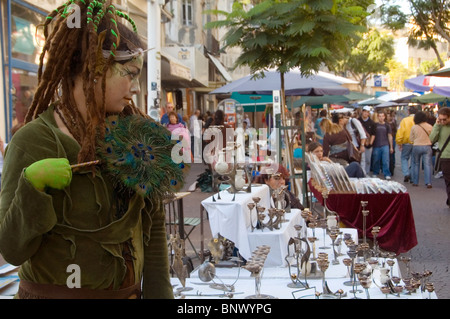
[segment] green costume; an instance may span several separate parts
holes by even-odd
[[[44,192],[37,190],[27,179],[24,174],[24,169],[39,160],[47,158],[67,158],[71,164],[76,164],[80,145],[73,139],[60,131],[56,124],[53,113],[54,108],[50,107],[37,118],[18,131],[8,145],[5,158],[0,205],[0,251],[5,260],[14,265],[21,265],[19,272],[20,279],[32,282],[65,286],[71,273],[68,269],[68,265],[77,264],[80,270],[81,287],[93,289],[119,289],[125,277],[127,268],[123,253],[124,243],[127,242],[132,255],[135,283],[143,282],[143,298],[174,298],[170,281],[165,225],[165,215],[162,199],[150,202],[149,198],[135,194],[130,197],[123,211],[117,207],[123,207],[123,199],[114,191],[112,179],[97,168],[94,177],[90,167],[74,172],[70,185],[62,190],[49,188]]]

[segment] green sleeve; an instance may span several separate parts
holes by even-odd
[[[441,126],[437,124],[434,124],[431,132],[429,137],[431,142],[434,143],[438,141],[439,139],[439,135]]]
[[[166,232],[165,223],[165,214],[163,205],[159,203],[155,203],[152,207],[150,212],[151,218],[150,229],[148,243],[144,245],[144,259],[143,282],[143,298],[164,299],[174,299],[172,287],[170,280],[169,263]]]
[[[10,263],[18,266],[28,259],[36,252],[40,245],[44,234],[48,232],[55,225],[57,220],[52,201],[52,197],[44,192],[36,190],[32,185],[25,177],[23,172],[25,167],[36,161],[16,145],[10,142],[5,158],[3,171],[2,192],[0,198],[0,251],[5,260]]]

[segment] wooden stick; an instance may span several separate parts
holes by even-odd
[[[100,163],[100,160],[96,160],[92,161],[81,163],[71,165],[71,167],[72,169],[77,168],[89,166],[94,165],[96,165]]]

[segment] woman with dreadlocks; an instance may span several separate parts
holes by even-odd
[[[39,83],[33,102],[26,117],[26,124],[14,135],[6,151],[0,207],[0,251],[5,260],[19,267],[20,286],[16,298],[173,298],[169,272],[165,219],[162,199],[140,196],[135,192],[128,195],[118,192],[111,176],[103,172],[102,165],[82,166],[72,172],[72,164],[95,162],[99,142],[105,135],[105,123],[109,115],[145,117],[132,102],[132,95],[139,93],[139,77],[143,64],[143,50],[133,22],[127,15],[118,11],[110,1],[73,0],[51,12],[43,26],[46,40],[40,60],[38,75]],[[75,4],[79,9],[81,27],[70,27],[68,20]]]

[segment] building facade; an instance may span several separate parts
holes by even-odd
[[[202,27],[212,17],[203,13],[205,10],[229,7],[232,1],[162,0],[115,0],[116,7],[130,15],[136,24],[144,44],[151,49],[145,60],[144,67],[140,81],[141,85],[141,94],[135,98],[136,105],[149,114],[153,110],[157,117],[161,115],[164,104],[169,100],[174,102],[179,113],[189,117],[198,107],[202,112],[215,109],[215,102],[207,93],[233,80],[227,68],[222,64],[218,30],[206,30]],[[44,38],[41,29],[37,27],[45,18],[47,14],[67,1],[64,0],[1,0],[0,11],[2,22],[0,26],[1,45],[0,56],[1,61],[0,90],[1,109],[0,114],[0,136],[6,141],[10,140],[13,126],[23,121],[37,86],[37,71]]]

